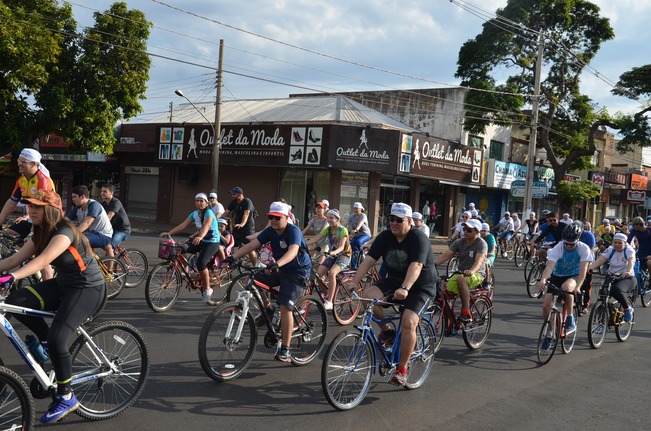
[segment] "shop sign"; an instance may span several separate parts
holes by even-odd
[[[648,177],[638,174],[631,174],[631,182],[630,186],[632,190],[647,190],[648,182]]]
[[[576,175],[570,174],[565,174],[564,176],[564,180],[567,181],[577,181],[581,179],[581,177]]]
[[[389,173],[395,174],[397,153],[395,151],[395,145],[400,137],[400,132],[393,130],[374,129],[369,127],[354,127],[332,126],[330,131],[332,136],[329,148],[329,159],[328,164],[335,168],[358,171]]]
[[[510,189],[513,182],[519,180],[525,180],[527,167],[522,165],[500,161],[489,158],[488,165],[487,187],[506,189]]]
[[[628,190],[627,193],[626,199],[629,201],[642,202],[645,200],[646,196],[646,191],[640,190]]]
[[[534,181],[538,181],[546,183],[547,185],[548,192],[552,193],[556,193],[555,173],[553,169],[543,166],[535,166],[534,171]]]
[[[398,172],[421,177],[442,179],[462,183],[480,183],[483,154],[482,150],[478,148],[465,146],[458,143],[418,134],[409,135],[403,134],[401,140]]]
[[[125,174],[151,175],[159,175],[159,167],[141,166],[125,166]]]
[[[544,182],[540,181],[534,181],[532,188],[532,198],[537,199],[541,199],[547,197],[549,191],[548,184]],[[523,198],[525,194],[526,186],[526,181],[521,180],[517,180],[512,182],[511,189],[511,195],[516,198]]]

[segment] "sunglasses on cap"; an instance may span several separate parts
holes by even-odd
[[[404,218],[399,217],[395,216],[390,216],[389,219],[390,222],[395,223],[399,223],[397,224],[403,223],[404,219]]]
[[[282,217],[278,216],[269,215],[268,218],[269,220],[273,220],[278,221],[282,219],[280,218]]]

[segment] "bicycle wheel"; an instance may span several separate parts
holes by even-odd
[[[417,331],[416,338],[416,346],[413,351],[408,364],[408,368],[407,381],[405,387],[408,389],[415,389],[421,386],[427,378],[431,370],[434,360],[434,344],[436,340],[436,336],[433,324],[427,318],[421,318]]]
[[[135,249],[124,249],[125,254],[121,254],[118,258],[124,265],[127,271],[125,287],[130,288],[140,285],[145,279],[148,273],[148,259],[142,251]]]
[[[518,243],[515,250],[514,257],[514,262],[517,267],[521,267],[527,260],[528,251],[526,245],[522,244],[523,243]]]
[[[539,364],[544,365],[548,363],[553,356],[559,341],[561,324],[560,319],[560,313],[556,310],[552,309],[548,317],[543,324],[539,335],[537,347],[537,355]]]
[[[543,272],[545,268],[545,266],[541,264],[537,264],[531,268],[531,270],[527,285],[527,292],[528,296],[532,298],[536,298],[539,294],[539,290],[537,287]]]
[[[108,257],[101,259],[101,261],[107,271],[104,275],[106,282],[107,294],[108,300],[116,297],[120,294],[126,283],[127,279],[127,271],[123,263],[117,259]]]
[[[148,277],[145,288],[145,295],[148,306],[155,312],[163,312],[169,310],[174,304],[178,298],[182,284],[181,275],[172,262],[162,262],[155,266]]]
[[[322,363],[321,378],[321,384],[324,395],[331,406],[340,411],[352,409],[361,403],[369,391],[375,366],[373,348],[371,341],[364,338],[360,332],[352,330],[343,332],[336,336],[328,348]]]
[[[0,365],[0,429],[13,430],[30,430],[34,427],[35,409],[33,399],[30,394],[29,387],[19,375],[6,367]]]
[[[526,261],[523,271],[525,282],[525,283],[529,284],[529,275],[531,271],[531,268],[537,263],[538,259],[537,258],[533,258]]]
[[[343,276],[338,282],[337,280],[333,308],[333,315],[338,324],[344,326],[353,322],[357,316],[361,305],[360,301],[355,299],[352,294],[344,286],[355,278],[353,275]],[[357,292],[361,295],[361,290]]]
[[[220,306],[207,316],[201,331],[198,346],[198,353],[201,366],[206,375],[215,381],[222,382],[235,379],[242,374],[251,362],[257,340],[257,329],[253,318],[250,313],[243,324],[239,338],[236,333],[243,318],[242,305],[234,302],[229,302]]]
[[[236,277],[232,282],[228,288],[224,301],[229,302],[235,302],[238,296],[238,292],[246,290],[246,286],[250,283],[249,277],[253,275],[250,273],[243,273]],[[249,313],[253,316],[254,320],[263,322],[263,320],[260,320],[262,314],[257,301],[252,299],[249,303]],[[265,292],[261,291],[260,294],[265,296]]]
[[[597,349],[603,344],[608,327],[608,312],[607,305],[600,299],[591,310],[588,319],[588,337],[589,343],[592,348]]]
[[[493,299],[495,286],[495,278],[494,271],[491,270],[489,275],[485,281],[484,280],[483,287],[487,288],[486,294],[491,300]]]
[[[81,417],[91,420],[100,420],[112,418],[127,410],[137,399],[143,390],[148,376],[150,365],[148,348],[141,334],[134,326],[122,321],[106,321],[89,327],[86,330],[97,347],[93,346],[82,336],[77,338],[70,349],[72,357],[72,388],[80,403],[79,409],[75,412]],[[102,353],[111,362],[107,365],[99,359],[98,352]]]
[[[449,260],[447,265],[446,272],[447,276],[451,276],[454,272],[458,271],[458,258],[459,257],[455,256]]]
[[[620,304],[617,315],[617,319],[615,327],[615,331],[617,339],[621,342],[623,342],[627,340],[631,333],[633,325],[633,321],[627,322],[624,321],[624,311]]]
[[[325,309],[320,300],[313,297],[303,297],[297,301],[293,311],[294,323],[294,329],[292,334],[291,351],[291,358],[292,364],[298,366],[308,364],[318,356],[324,345],[327,333],[327,317]]]
[[[440,350],[445,335],[446,321],[446,317],[443,311],[442,305],[437,299],[431,304],[427,313],[429,319],[434,327],[435,337],[432,344],[433,348],[433,352],[436,353]]]
[[[472,317],[472,322],[464,325],[462,329],[464,341],[468,348],[473,349],[478,349],[484,344],[488,336],[490,330],[492,319],[492,305],[489,299],[482,297],[480,297],[473,301],[471,299],[470,310]]]
[[[642,306],[646,308],[651,306],[651,291],[649,285],[648,277],[643,277],[642,280],[644,280],[642,284],[643,287],[640,289],[639,294],[642,305]],[[631,305],[635,304],[631,301]]]
[[[578,313],[575,305],[572,309],[572,314],[574,317],[577,329],[568,335],[568,334],[561,338],[561,346],[564,353],[570,353],[575,343],[576,337],[578,330]]]
[[[214,301],[221,302],[226,300],[228,294],[228,290],[233,281],[234,269],[220,268],[213,265],[209,270],[209,279],[210,285],[213,289],[213,293],[212,297]]]
[[[508,241],[507,240],[506,249],[506,259],[508,260],[512,260],[514,259],[515,251],[515,242],[513,238]]]

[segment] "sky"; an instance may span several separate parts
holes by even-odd
[[[148,45],[148,52],[168,58],[153,57],[146,100],[142,101],[145,118],[168,112],[170,104],[186,103],[173,92],[180,88],[194,103],[215,101],[215,72],[218,66],[219,40],[224,39],[223,100],[282,98],[294,93],[359,91],[453,87],[460,82],[454,76],[459,50],[463,43],[481,33],[484,20],[467,11],[464,6],[494,16],[495,10],[508,4],[506,0],[392,0],[332,0],[324,3],[309,0],[125,0],[130,8],[142,10],[153,25]],[[582,77],[582,91],[611,113],[619,112],[632,113],[640,107],[640,103],[611,95],[610,90],[621,74],[635,67],[650,63],[648,43],[651,38],[651,0],[593,0],[614,29],[615,38],[605,43]],[[86,2],[72,0],[75,18],[81,27],[93,25],[92,13],[107,10],[113,2],[109,0]]]

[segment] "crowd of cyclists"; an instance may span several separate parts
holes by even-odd
[[[282,338],[274,357],[279,361],[290,363],[294,305],[307,286],[315,253],[316,275],[328,289],[323,305],[326,310],[332,310],[338,273],[351,269],[352,254],[364,250],[366,255],[346,288],[351,290],[359,286],[366,274],[381,260],[383,265],[382,276],[361,293],[366,298],[387,297],[403,304],[401,322],[402,332],[400,361],[390,382],[399,386],[407,385],[408,361],[413,350],[420,318],[418,312],[437,295],[439,275],[436,268],[453,258],[458,259],[458,271],[448,279],[445,290],[462,301],[459,321],[467,325],[473,318],[469,309],[470,291],[483,285],[501,249],[503,258],[512,240],[526,246],[530,254],[547,263],[538,284],[543,294],[549,282],[565,291],[565,306],[571,309],[575,298],[583,298],[585,311],[589,306],[593,270],[607,264],[609,273],[619,274],[611,295],[624,306],[626,323],[634,320],[634,309],[626,294],[636,287],[635,275],[641,263],[651,270],[651,221],[636,216],[632,221],[606,218],[593,232],[590,223],[572,220],[567,213],[560,215],[546,209],[539,220],[533,211],[522,221],[517,213],[506,212],[492,229],[472,203],[449,234],[449,249],[434,257],[428,226],[421,215],[405,203],[392,203],[386,228],[373,239],[363,204],[355,202],[347,220],[325,198],[314,204],[314,216],[300,227],[290,205],[282,199],[272,202],[266,214],[268,222],[263,231],[255,232],[255,220],[259,212],[240,186],[229,190],[232,199],[226,207],[218,202],[216,193],[198,192],[194,198],[195,207],[180,224],[159,234],[165,237],[193,231],[183,253],[198,253],[196,264],[204,303],[215,307],[208,266],[216,255],[223,266],[228,266],[247,256],[253,266],[266,266],[266,271],[255,274],[256,280],[268,286],[280,286],[275,305],[268,301],[264,304],[270,316],[279,307]],[[111,184],[101,185],[101,203],[90,198],[86,186],[77,186],[72,191],[74,207],[64,215],[60,200],[36,150],[25,149],[17,160],[21,176],[0,214],[3,223],[19,203],[26,204],[27,216],[8,227],[8,231],[29,239],[17,254],[0,260],[0,271],[12,271],[0,277],[0,284],[10,284],[39,270],[45,271],[42,282],[12,292],[6,299],[7,303],[58,312],[50,327],[40,318],[18,317],[36,336],[52,362],[57,378],[57,396],[41,419],[44,424],[59,421],[79,406],[69,384],[71,362],[69,350],[71,331],[97,310],[105,287],[92,248],[102,248],[111,257],[113,248],[129,237],[131,230],[129,219]],[[394,328],[381,327],[381,339],[390,340],[396,336]],[[569,332],[577,330],[574,318],[569,312],[564,328]],[[549,293],[543,300],[542,311],[545,317],[553,300]],[[381,319],[385,310],[377,306],[372,312]],[[30,263],[20,268],[18,264],[31,259]],[[57,272],[47,272],[51,263]],[[267,255],[258,252],[266,247]]]

